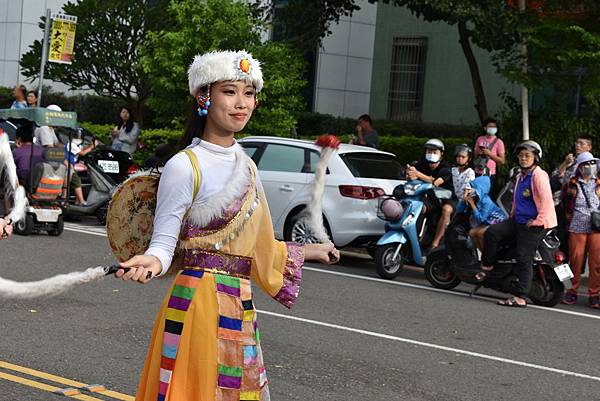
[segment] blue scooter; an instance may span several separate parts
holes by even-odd
[[[426,258],[421,248],[421,241],[425,233],[427,218],[424,212],[424,196],[429,192],[433,192],[438,199],[450,199],[452,195],[451,191],[420,180],[412,180],[396,187],[392,195],[379,199],[378,217],[386,221],[385,228],[386,233],[377,241],[375,252],[376,271],[382,278],[392,279],[401,274],[405,261],[420,267],[425,266]]]

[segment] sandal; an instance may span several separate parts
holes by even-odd
[[[527,307],[527,303],[523,304],[519,304],[517,300],[517,297],[512,297],[505,300],[501,300],[497,302],[498,305],[510,307],[515,307],[522,308]]]
[[[481,266],[481,271],[477,272],[474,277],[475,281],[479,283],[485,280],[491,272],[492,271],[494,267],[492,266],[487,267]]]

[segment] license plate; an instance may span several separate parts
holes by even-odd
[[[103,160],[99,160],[98,163],[104,172],[109,173],[119,173],[119,165],[118,161]]]
[[[574,277],[574,276],[570,268],[569,264],[563,264],[556,266],[554,269],[558,277],[561,281],[565,281],[570,279]]]

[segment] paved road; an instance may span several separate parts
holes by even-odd
[[[305,271],[301,296],[295,308],[290,312],[256,290],[256,299],[271,390],[272,400],[554,400],[573,399],[600,400],[600,349],[598,345],[600,314],[582,304],[574,307],[512,309],[495,306],[495,293],[489,292],[475,298],[466,297],[467,286],[454,292],[436,291],[429,287],[419,270],[409,269],[396,281],[389,282],[377,279],[369,259],[346,255],[335,269],[312,264]],[[0,400],[61,400],[66,398],[47,391],[57,388],[77,387],[87,384],[100,384],[115,392],[80,393],[71,397],[83,400],[132,400],[155,314],[169,284],[163,280],[156,280],[145,286],[128,284],[109,278],[52,299],[32,301],[3,301],[0,307]],[[57,238],[45,236],[17,237],[0,243],[1,255],[0,276],[21,281],[36,279],[87,267],[112,263],[113,259],[101,228],[70,224],[64,234]]]

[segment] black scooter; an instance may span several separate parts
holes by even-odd
[[[468,234],[468,228],[461,222],[453,221],[446,231],[446,237],[445,246],[437,248],[429,254],[425,268],[425,275],[427,279],[434,287],[442,289],[452,289],[462,282],[474,284],[473,294],[482,287],[493,289],[505,293],[514,293],[518,278],[514,271],[516,263],[514,246],[506,245],[501,246],[498,254],[502,255],[495,264],[493,270],[483,282],[478,282],[474,277],[481,269],[476,249]],[[541,242],[533,261],[533,277],[529,297],[534,304],[551,307],[561,302],[564,292],[564,286],[554,269],[563,265],[565,258],[564,254],[558,249],[560,243],[553,230],[546,234],[545,238]]]
[[[64,214],[71,218],[83,215],[95,216],[103,226],[106,222],[106,216],[109,204],[113,191],[132,174],[138,171],[138,167],[127,152],[116,150],[106,145],[99,145],[86,155],[78,159],[86,165],[86,172],[80,173],[82,184],[82,189],[88,205],[84,206],[75,205],[75,200],[70,190],[70,185],[68,184],[68,201],[64,208]],[[81,130],[75,134],[71,131],[66,134],[67,152],[73,135],[77,135],[83,139],[91,138],[89,142],[84,142],[84,146],[95,141],[95,136],[90,136]],[[68,177],[70,177],[71,165],[68,165]]]
[[[425,268],[425,275],[427,279],[434,287],[442,289],[452,289],[462,282],[474,284],[473,294],[482,287],[488,288],[507,293],[514,293],[515,285],[519,280],[514,271],[516,263],[515,247],[508,244],[502,245],[498,253],[501,257],[495,264],[493,270],[483,282],[476,281],[475,275],[482,270],[476,248],[469,236],[468,214],[460,214],[455,216],[446,231],[443,244],[431,252],[428,256]],[[563,281],[569,277],[570,269],[566,263],[566,255],[559,249],[560,243],[555,230],[550,230],[539,245],[533,261],[533,277],[529,297],[534,304],[551,307],[561,302],[564,292],[564,286],[556,271],[561,273]],[[510,179],[499,194],[497,203],[507,214],[511,209],[513,197],[514,179],[517,170],[511,170]]]

